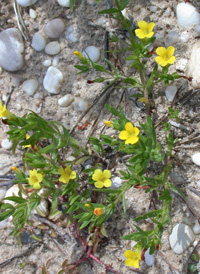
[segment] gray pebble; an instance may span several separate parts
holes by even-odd
[[[59,53],[61,49],[60,46],[60,45],[57,41],[53,41],[53,42],[48,43],[45,48],[45,52],[50,55],[55,55]]]
[[[37,32],[33,35],[32,42],[32,46],[36,51],[40,51],[44,50],[44,49],[46,45],[46,39],[41,33]]]
[[[44,28],[44,32],[47,37],[52,38],[56,38],[60,37],[64,30],[65,26],[63,20],[62,20],[58,18],[56,19],[54,19],[47,23]]]

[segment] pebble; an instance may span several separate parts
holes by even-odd
[[[9,28],[5,30],[3,30],[0,34],[0,66],[4,69],[8,71],[17,71],[21,69],[23,67],[24,63],[23,53],[24,51],[24,44],[23,39],[19,30],[15,28]]]
[[[196,165],[200,166],[200,152],[198,153],[196,153],[192,155],[192,160]]]
[[[70,26],[67,30],[66,36],[65,36],[67,40],[71,40],[70,41],[75,43],[76,42],[79,40],[79,34],[76,27],[74,26]]]
[[[80,112],[78,111],[82,112],[86,111],[88,109],[89,105],[89,103],[86,99],[76,98],[74,102],[74,107],[75,111]]]
[[[100,52],[96,47],[92,46],[88,46],[83,52],[83,54],[87,59],[89,55],[89,57],[93,62],[97,62],[99,60],[100,56]]]
[[[64,96],[59,99],[58,102],[59,106],[63,107],[67,107],[72,103],[74,99],[72,95],[70,94],[68,94]]]
[[[46,39],[40,32],[36,32],[33,36],[32,41],[32,45],[33,49],[37,50],[35,51],[40,51],[44,50],[44,49],[46,45]]]
[[[149,266],[152,266],[154,262],[154,258],[153,253],[151,256],[149,252],[150,252],[150,248],[148,248],[144,255],[145,259],[145,263]]]
[[[200,212],[199,208],[200,202],[200,197],[197,195],[192,191],[190,191],[189,189],[187,190],[186,201],[187,203],[189,208],[191,208],[193,212],[194,213],[196,218],[200,218]]]
[[[36,10],[30,9],[29,12],[30,17],[33,19],[35,19],[37,17],[37,13],[34,11]]]
[[[59,53],[61,49],[60,46],[60,45],[57,41],[54,41],[50,42],[46,45],[45,50],[46,53],[50,55],[55,55]]]
[[[165,91],[165,94],[169,102],[172,102],[177,91],[177,87],[172,85],[173,86],[168,86]]]
[[[33,254],[29,256],[29,260],[32,264],[33,262],[34,264],[38,262],[38,256]]]
[[[194,6],[189,3],[179,3],[176,8],[176,12],[178,24],[180,27],[184,27],[185,28],[190,27],[194,25],[199,25],[200,23],[200,15]]]
[[[196,26],[196,32],[199,33],[200,33],[200,25]]]
[[[197,186],[200,187],[200,180],[198,181],[197,182]]]
[[[54,94],[58,94],[60,92],[60,88],[63,81],[63,75],[61,71],[56,68],[52,66],[50,67],[49,67],[46,73],[43,81],[43,85],[46,91],[47,90],[49,93]]]
[[[53,59],[52,64],[53,66],[57,66],[59,63],[59,56],[55,56]]]
[[[44,32],[47,37],[52,38],[57,38],[61,36],[61,35],[64,31],[65,26],[63,20],[59,18],[55,18],[57,19],[54,19],[47,23],[44,28]]]
[[[31,96],[35,94],[33,93],[35,93],[37,89],[39,84],[37,80],[35,79],[31,79],[24,81],[22,85],[23,92],[24,90],[28,96]]]
[[[2,74],[3,70],[1,66],[0,69],[0,74]]]
[[[45,67],[49,67],[51,64],[51,60],[45,60],[44,59],[43,64]]]
[[[187,43],[191,38],[191,33],[187,31],[183,31],[180,36],[180,40],[184,43]]]
[[[1,200],[5,197],[7,190],[7,188],[5,187],[1,187],[0,190],[0,201],[3,201]]]
[[[20,196],[18,195],[19,191],[19,188],[17,184],[14,185],[10,188],[8,189],[6,193],[5,198],[12,196]],[[5,203],[8,203],[12,205],[15,205],[15,202],[9,200],[5,200]],[[25,198],[27,197],[22,193],[22,197]]]
[[[189,226],[182,223],[175,225],[169,238],[170,245],[174,252],[174,253],[179,254],[181,254],[191,245],[195,238],[195,236],[192,230]]]
[[[22,6],[25,7],[26,7],[30,6],[34,4],[39,0],[17,0],[17,3]]]
[[[164,42],[166,47],[168,47],[175,44],[178,40],[179,36],[179,34],[175,31],[171,31],[171,33],[170,31],[166,37]]]
[[[177,62],[176,63],[176,70],[178,70],[182,72],[184,72],[185,71],[187,66],[188,60],[184,58],[182,58]]]
[[[70,5],[70,0],[57,0],[58,4],[61,6],[65,7],[69,7]]]
[[[112,180],[112,184],[111,188],[113,189],[117,188],[121,186],[123,182],[121,178],[118,176],[116,178],[115,176]]]
[[[197,220],[196,219],[195,224],[193,227],[193,232],[196,234],[200,234],[200,226]]]
[[[2,229],[7,228],[7,224],[6,220],[2,220],[4,221],[0,221],[0,229]]]
[[[200,86],[200,72],[199,74],[200,68],[200,61],[199,63],[200,57],[200,49],[199,51],[200,45],[200,41],[197,41],[192,47],[190,59],[188,63],[188,76],[193,78],[192,79],[191,85],[195,88],[199,88]]]
[[[13,144],[12,141],[11,141],[8,139],[4,139],[3,141],[2,139],[1,146],[1,147],[7,150],[10,150],[11,149]]]

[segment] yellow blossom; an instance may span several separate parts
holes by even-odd
[[[124,256],[127,258],[125,262],[126,265],[130,267],[133,266],[136,268],[139,268],[139,260],[141,260],[141,254],[137,249],[134,253],[132,250],[128,250],[124,252]]]
[[[11,168],[15,173],[17,171],[17,167],[13,166]]]
[[[65,169],[61,168],[63,167],[59,168],[58,173],[61,175],[59,179],[60,182],[67,183],[71,180],[72,180],[76,178],[76,172],[71,170],[72,169],[68,166],[67,165]]]
[[[74,54],[82,61],[88,60],[87,59],[81,52],[77,51],[75,51]]]
[[[9,119],[11,115],[11,113],[6,109],[6,105],[2,106],[2,102],[0,100],[0,118],[5,117]]]
[[[104,186],[106,187],[110,187],[112,183],[110,179],[109,178],[111,177],[111,173],[110,171],[105,169],[103,172],[99,169],[96,169],[93,175],[92,174],[92,179],[97,182],[95,182],[95,187],[98,188],[103,188]]]
[[[39,189],[41,188],[40,183],[41,183],[43,179],[43,175],[40,173],[36,171],[38,170],[34,169],[29,171],[29,175],[28,180],[30,185],[32,185],[34,189]]]
[[[21,147],[23,148],[22,149],[31,147],[31,145],[25,145]],[[26,134],[26,140],[30,138],[30,135]]]
[[[159,56],[156,57],[155,60],[157,63],[163,67],[164,67],[169,64],[170,65],[174,63],[175,61],[175,56],[173,56],[175,49],[173,46],[169,46],[167,49],[164,47],[158,47],[156,50],[156,52]]]
[[[86,207],[90,207],[90,204],[86,203],[85,206]]]
[[[111,121],[105,121],[105,124],[110,127],[111,125]]]
[[[139,136],[139,129],[137,127],[133,127],[132,123],[131,122],[127,122],[125,125],[125,130],[121,131],[119,135],[119,139],[124,140],[125,140],[125,144],[133,144],[137,143],[139,139],[138,134]]]
[[[152,31],[155,25],[153,22],[148,23],[145,21],[139,21],[138,23],[139,29],[136,29],[135,32],[136,35],[139,39],[150,38],[153,36],[154,32]]]
[[[95,208],[94,211],[94,215],[99,216],[103,214],[103,212],[102,208]]]

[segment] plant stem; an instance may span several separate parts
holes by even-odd
[[[142,84],[143,84],[144,88],[143,93],[144,91],[144,97],[146,100],[145,102],[147,114],[150,115],[150,107],[149,100],[148,96],[149,94],[148,90],[146,86],[147,83],[146,83],[144,75],[144,71],[142,70],[138,71],[140,72],[140,76]]]

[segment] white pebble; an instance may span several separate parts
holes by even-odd
[[[177,32],[175,31],[171,31],[171,33],[170,31],[166,37],[164,42],[166,47],[170,47],[168,46],[173,45],[178,41],[179,36]]]
[[[152,254],[151,256],[149,252],[150,252],[150,248],[148,248],[144,255],[145,259],[145,263],[149,266],[153,265],[154,261],[154,255]]]
[[[168,86],[165,91],[166,96],[169,102],[172,102],[177,91],[177,87],[175,86]]]
[[[68,27],[67,31],[66,36],[65,36],[67,40],[71,40],[70,41],[75,43],[76,42],[79,40],[79,34],[76,27],[75,26],[72,26]]]
[[[37,89],[39,84],[37,80],[35,79],[31,79],[24,81],[22,85],[23,92],[24,90],[28,96],[31,96],[35,94],[33,93],[35,93]]]
[[[57,66],[59,63],[59,56],[55,56],[54,58],[53,56],[53,60],[52,64],[53,66]]]
[[[7,150],[11,149],[13,144],[11,143],[13,142],[8,139],[3,139],[5,140],[2,140],[1,144],[2,148],[6,149]]]
[[[200,187],[200,180],[198,181],[197,182],[197,186]]]
[[[118,176],[116,178],[115,176],[112,180],[112,184],[111,188],[114,189],[120,187],[122,184],[123,183],[121,178]]]
[[[43,81],[43,85],[45,89],[46,90],[50,93],[54,94],[58,94],[60,92],[60,88],[63,81],[63,75],[61,71],[56,68],[52,66],[50,67],[49,67],[46,73]]]
[[[31,256],[30,254],[29,261],[32,263],[37,263],[38,261],[38,256],[33,254]]]
[[[171,234],[169,238],[170,245],[174,252],[174,253],[179,254],[181,254],[191,245],[195,238],[195,236],[192,230],[189,226],[182,223],[181,223],[174,226]]]
[[[157,11],[157,7],[155,6],[150,6],[149,8],[151,12],[156,12]]]
[[[70,5],[70,0],[57,0],[58,4],[61,6],[65,7],[69,7]]]
[[[65,26],[65,25],[62,19],[58,18],[54,19],[50,21],[45,25],[44,30],[45,35],[50,38],[56,38],[60,37],[64,30]]]
[[[197,25],[196,28],[197,33],[200,33],[200,25]]]
[[[190,40],[191,36],[190,37],[190,32],[186,31],[183,31],[180,36],[180,40],[184,43],[186,43]]]
[[[55,55],[59,53],[61,49],[60,46],[60,44],[56,41],[52,41],[54,42],[49,42],[46,46],[45,48],[45,52],[50,55]]]
[[[188,3],[179,3],[176,8],[176,12],[178,23],[179,26],[187,28],[188,27],[190,27],[194,25],[199,25],[200,23],[200,15],[194,6]]]
[[[3,70],[1,66],[0,69],[0,74],[2,74]]]
[[[29,26],[29,20],[26,20],[25,18],[24,22],[25,26]]]
[[[37,17],[37,13],[34,11],[36,10],[30,9],[29,12],[30,17],[33,19],[35,19]]]
[[[82,112],[86,111],[88,109],[89,105],[88,101],[86,99],[76,98],[74,102],[74,107],[75,111],[80,112],[78,111]]]
[[[14,185],[10,188],[8,189],[6,193],[5,198],[12,196],[19,196],[19,194],[18,194],[20,190],[17,184]],[[12,205],[15,205],[15,202],[9,200],[5,200],[7,204],[8,203]],[[25,194],[22,193],[22,198],[26,198]]]
[[[96,47],[92,46],[88,46],[83,52],[83,54],[87,59],[89,55],[89,57],[93,62],[97,62],[98,61],[100,57],[100,53],[98,49]]]
[[[196,219],[195,224],[193,227],[193,232],[196,234],[200,234],[200,226],[197,220]]]
[[[32,45],[33,49],[37,50],[35,51],[40,51],[44,50],[44,49],[46,45],[46,39],[41,33],[37,32],[33,35],[32,41]]]
[[[30,6],[34,4],[39,0],[17,0],[17,3],[22,6],[25,7],[26,7]]]
[[[45,60],[44,59],[43,64],[45,67],[49,67],[51,64],[51,60]]]
[[[1,200],[5,197],[7,190],[7,188],[5,187],[1,187],[0,190],[0,201],[3,201]]]
[[[1,221],[0,222],[0,229],[8,228],[7,227],[7,221],[5,220]]]
[[[70,94],[68,94],[62,97],[58,100],[58,104],[62,107],[67,107],[72,103],[74,99],[72,95]]]
[[[196,153],[192,155],[192,160],[196,165],[200,166],[200,153]]]

